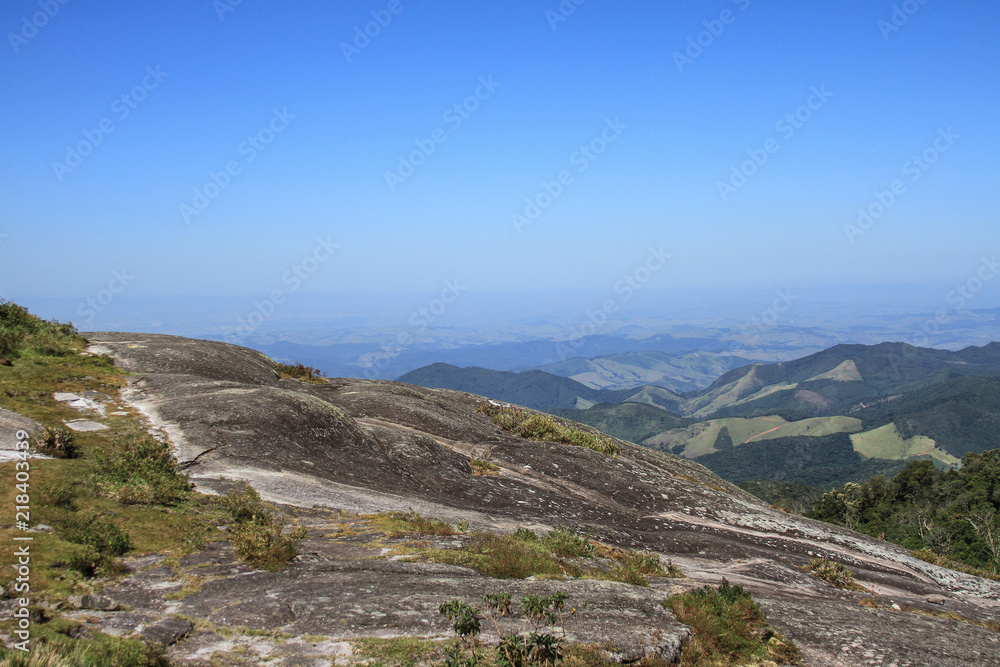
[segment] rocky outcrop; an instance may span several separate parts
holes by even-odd
[[[683,587],[719,581],[724,576],[749,588],[763,603],[773,623],[801,646],[812,665],[962,665],[1000,662],[1000,634],[974,625],[906,612],[903,607],[946,609],[974,619],[995,620],[1000,612],[1000,584],[930,565],[885,542],[772,509],[696,464],[626,443],[615,458],[581,447],[525,441],[499,429],[474,408],[486,399],[460,392],[422,388],[390,382],[338,379],[315,385],[279,378],[273,363],[255,351],[226,344],[155,335],[89,334],[93,352],[108,353],[133,375],[123,396],[169,436],[191,479],[208,493],[227,487],[223,478],[248,480],[267,500],[293,507],[368,512],[411,509],[452,522],[463,520],[478,528],[510,530],[516,526],[549,527],[563,523],[593,531],[596,538],[618,546],[653,550],[672,559],[691,578]],[[444,598],[478,593],[496,584],[468,570],[428,564],[363,561],[329,553],[314,562],[299,561],[284,574],[254,573],[238,567],[177,603],[165,604],[161,592],[143,602],[150,614],[180,613],[222,626],[281,627],[291,634],[349,637],[357,635],[436,634],[445,627],[433,611]],[[650,590],[596,581],[573,581],[574,593],[603,609],[601,600],[621,600],[630,623],[646,633],[679,642],[684,632],[657,603],[675,582],[659,582]],[[861,607],[859,594],[839,591],[803,573],[799,567],[813,557],[827,557],[849,565],[859,582],[902,609]],[[595,625],[618,637],[626,626],[611,613],[595,615]],[[500,468],[497,476],[474,476],[468,461],[487,458]],[[351,603],[352,589],[366,591],[364,605]],[[210,640],[196,632],[177,646]],[[928,605],[927,596],[944,597],[946,605]],[[546,582],[516,582],[516,586],[546,587]]]

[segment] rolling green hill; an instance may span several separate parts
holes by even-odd
[[[698,457],[697,461],[728,481],[739,483],[766,480],[787,481],[825,490],[841,486],[848,482],[869,479],[878,475],[893,476],[905,467],[905,462],[873,458],[867,459],[854,450],[850,437],[846,432],[817,437],[800,436],[778,438],[751,442],[735,448]]]
[[[894,423],[901,438],[906,439],[922,436],[932,439],[938,447],[954,457],[960,458],[970,452],[979,453],[1000,447],[1000,377],[950,377],[936,384],[894,397],[858,411],[852,415],[861,418],[867,430]]]
[[[735,446],[741,446],[747,442],[793,436],[822,436],[841,432],[852,433],[862,430],[862,420],[844,416],[819,417],[790,422],[778,416],[765,416],[752,418],[732,418],[714,419],[693,424],[685,428],[660,433],[642,442],[642,444],[690,458],[712,453],[718,448],[714,446],[721,430],[726,429]]]

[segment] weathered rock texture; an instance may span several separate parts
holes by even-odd
[[[411,509],[452,522],[464,520],[479,528],[549,527],[562,523],[591,530],[598,539],[622,547],[650,549],[670,557],[690,578],[684,586],[718,582],[723,576],[746,586],[761,600],[773,624],[796,642],[813,665],[946,665],[1000,664],[1000,634],[960,621],[858,605],[862,595],[838,590],[800,571],[811,557],[833,558],[850,566],[859,582],[877,592],[884,603],[957,612],[974,619],[1000,620],[1000,584],[914,560],[904,549],[859,534],[771,509],[694,463],[629,444],[614,458],[580,447],[525,441],[501,430],[474,409],[485,398],[382,381],[336,379],[320,386],[279,378],[273,363],[258,352],[226,344],[155,335],[102,333],[89,335],[93,351],[111,354],[123,368],[135,374],[123,396],[169,436],[192,481],[208,492],[225,489],[223,478],[247,480],[269,501],[302,508],[323,507],[361,513]],[[156,615],[174,611],[224,626],[280,628],[289,633],[342,638],[364,635],[440,634],[447,630],[435,607],[447,598],[463,595],[471,599],[497,584],[463,568],[348,558],[329,554],[299,561],[284,574],[255,573],[239,565],[216,564],[220,578],[174,604],[157,600],[164,582],[152,597],[148,570],[117,592],[122,602]],[[596,629],[583,629],[581,638],[624,637],[636,647],[658,636],[665,655],[684,637],[684,631],[657,603],[673,583],[659,582],[651,590],[597,581],[573,581],[571,594],[592,601]],[[484,457],[501,467],[498,476],[473,476],[469,460]],[[226,643],[195,631],[177,646]],[[547,590],[547,582],[515,582],[513,589]],[[943,596],[945,605],[927,604],[927,596]],[[127,586],[134,586],[139,599],[128,601]]]

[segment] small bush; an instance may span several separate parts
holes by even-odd
[[[189,484],[185,476],[179,472],[177,465],[168,445],[160,442],[145,433],[135,433],[116,438],[112,450],[100,452],[96,455],[95,485],[102,494],[126,505],[153,504],[172,504],[182,499],[189,490]]]
[[[536,413],[513,407],[488,403],[476,405],[476,411],[489,417],[499,427],[523,438],[585,447],[610,456],[617,456],[620,452],[620,445],[612,438],[602,434],[595,434],[563,425],[550,416],[540,413]]]
[[[817,577],[838,588],[848,590],[860,591],[865,590],[854,582],[854,574],[841,563],[819,558],[814,558],[810,560],[809,564],[802,567],[803,570]]]
[[[39,451],[45,454],[59,458],[71,459],[76,458],[79,454],[77,446],[75,442],[75,436],[73,432],[63,427],[45,427],[41,435],[41,441],[38,447]]]
[[[307,530],[304,526],[297,527],[286,535],[284,520],[275,518],[265,505],[256,491],[247,484],[242,484],[240,490],[234,490],[222,497],[220,501],[229,512],[234,522],[230,529],[231,538],[238,558],[256,567],[267,570],[280,570],[297,555],[298,543],[306,536]]]
[[[590,541],[590,534],[581,534],[568,527],[560,525],[541,538],[542,543],[552,551],[558,557],[579,557],[590,558],[595,555],[595,548]]]
[[[327,382],[325,375],[322,371],[316,368],[298,363],[293,364],[277,364],[278,374],[281,379],[287,378],[296,379],[307,383],[316,384],[322,384]]]
[[[766,617],[748,593],[739,585],[732,585],[724,578],[718,589],[707,586],[671,597],[663,603],[670,608],[681,622],[691,628],[692,636],[681,656],[680,667],[692,667],[705,665],[756,664],[768,660],[782,664],[802,664],[797,647],[768,628]]]
[[[470,461],[470,465],[475,476],[489,476],[499,474],[500,466],[490,461],[482,459],[474,459]]]
[[[29,351],[56,356],[62,356],[70,353],[73,347],[82,345],[84,341],[70,324],[64,324],[54,321],[47,321],[30,314],[28,310],[10,301],[0,300],[0,357],[16,358]]]
[[[92,547],[97,553],[103,556],[121,556],[132,548],[132,543],[128,534],[122,530],[109,519],[98,515],[72,515],[59,526],[59,532],[67,541]]]

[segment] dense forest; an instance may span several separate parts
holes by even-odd
[[[890,481],[880,475],[863,484],[851,483],[823,495],[805,516],[845,526],[863,533],[888,540],[912,550],[925,559],[934,561],[941,556],[975,568],[980,568],[995,577],[1000,572],[1000,448],[979,454],[969,453],[964,457],[961,469],[938,471],[930,460],[912,461]]]

